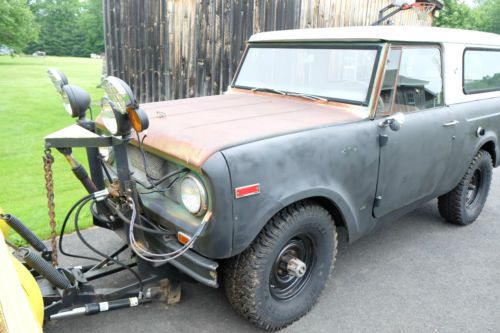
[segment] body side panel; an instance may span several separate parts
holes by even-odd
[[[472,102],[456,104],[449,107],[454,120],[460,121],[456,126],[456,138],[453,145],[450,165],[454,166],[449,169],[444,185],[450,189],[458,184],[478,150],[487,142],[494,142],[497,157],[499,152],[498,142],[498,138],[500,134],[500,98],[494,98],[490,99],[485,99]],[[484,136],[478,136],[477,131],[480,126],[485,130]],[[498,166],[498,157],[495,166]]]

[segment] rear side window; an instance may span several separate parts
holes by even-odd
[[[464,56],[464,69],[463,86],[465,94],[471,94],[485,92],[496,91],[500,90],[500,50],[480,50],[470,49],[465,51]]]

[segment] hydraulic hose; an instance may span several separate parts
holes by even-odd
[[[88,192],[89,193],[93,193],[98,191],[97,187],[88,175],[87,171],[85,169],[81,164],[78,163],[72,167],[72,171],[74,174],[80,181]]]
[[[59,271],[37,253],[33,252],[26,248],[23,248],[18,251],[22,254],[23,260],[32,268],[44,277],[53,285],[60,289],[66,289],[72,286],[67,278]]]
[[[72,152],[70,148],[62,148],[58,149],[63,155],[66,159],[71,167],[71,169],[76,178],[80,181],[89,194],[95,193],[99,191],[99,188],[89,176],[85,168],[73,157]],[[110,212],[109,207],[103,202],[97,202],[98,212],[109,218]],[[102,174],[97,178],[101,179],[97,182],[101,183]],[[88,159],[92,159],[90,154]],[[96,162],[94,160],[94,168]]]
[[[10,214],[6,214],[0,217],[14,230],[24,239],[36,250],[40,252],[49,251],[45,245],[41,239],[37,236],[28,228],[16,217]]]

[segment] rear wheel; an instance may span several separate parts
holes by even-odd
[[[438,206],[441,216],[448,222],[460,225],[467,225],[473,223],[482,211],[488,195],[492,178],[492,158],[488,152],[482,150],[478,152],[461,181],[453,190],[438,198]]]
[[[316,302],[325,285],[336,254],[337,240],[335,226],[330,214],[323,208],[310,202],[301,202],[288,207],[271,219],[251,245],[241,254],[231,259],[225,269],[223,282],[227,298],[238,313],[260,328],[272,331],[282,329],[297,320],[308,312]]]

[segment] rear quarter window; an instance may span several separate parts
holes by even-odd
[[[464,64],[463,89],[465,94],[471,94],[495,91],[500,91],[500,50],[490,50],[470,49],[466,49],[464,53]]]

